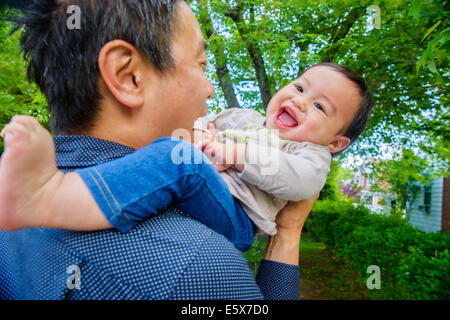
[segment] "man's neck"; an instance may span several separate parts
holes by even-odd
[[[93,126],[88,130],[78,133],[82,135],[87,135],[96,138],[121,144],[137,150],[149,144],[155,140],[164,136],[169,136],[172,131],[168,131],[169,127],[168,123],[156,114],[150,120],[147,114],[143,113],[143,109],[130,109],[124,108],[117,104],[115,105],[110,103],[104,102],[101,107],[102,111],[98,116]]]
[[[138,149],[143,146],[139,143],[140,142],[134,140],[127,136],[120,135],[116,135],[112,132],[109,133],[98,130],[89,130],[91,131],[87,131],[78,133],[76,134],[81,135],[88,136],[99,139],[116,143],[127,146],[134,149]]]

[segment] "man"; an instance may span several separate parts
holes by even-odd
[[[206,100],[214,94],[214,88],[204,74],[207,63],[204,40],[195,16],[184,1],[166,0],[68,1],[38,0],[21,20],[25,27],[21,44],[29,60],[28,74],[46,95],[52,116],[51,128],[62,135],[55,138],[58,168],[66,171],[91,166],[121,157],[163,136],[170,136],[175,129],[192,130],[194,120],[206,113]],[[266,253],[255,280],[240,252],[226,239],[200,223],[173,209],[146,221],[125,234],[112,230],[92,233],[80,233],[61,230],[30,229],[14,232],[0,232],[0,298],[9,299],[297,299],[299,274],[298,261],[299,242],[303,224],[314,200],[288,205],[277,220],[278,234],[270,239]],[[80,29],[69,29],[66,23],[71,14],[69,8],[74,3],[79,9]]]

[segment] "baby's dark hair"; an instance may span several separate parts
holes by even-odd
[[[373,101],[372,96],[367,83],[364,78],[349,68],[345,66],[339,64],[326,62],[314,65],[305,70],[304,72],[312,68],[322,66],[330,68],[342,74],[354,83],[355,83],[359,91],[359,93],[362,99],[359,108],[350,124],[345,131],[343,135],[350,139],[350,145],[361,135],[365,128],[367,124],[371,110],[373,106]],[[338,152],[332,154],[333,157],[336,156],[345,150],[345,149]]]

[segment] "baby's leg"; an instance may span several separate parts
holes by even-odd
[[[127,156],[93,167],[77,170],[110,223],[118,230],[125,232],[141,221],[164,212],[169,206],[177,207],[186,214],[198,220],[229,239],[240,250],[248,249],[251,245],[253,233],[251,222],[240,206],[235,201],[223,179],[204,154],[190,143],[172,137],[163,137]]]
[[[83,231],[104,229],[114,227],[122,231],[126,231],[142,220],[159,213],[173,205],[227,237],[241,250],[249,249],[252,239],[252,229],[251,222],[230,194],[227,186],[219,174],[200,150],[188,143],[168,138],[162,138],[128,156],[94,167],[80,170],[76,172],[65,174],[57,170],[55,162],[55,151],[51,136],[35,119],[25,116],[16,116],[3,132],[6,151],[2,156],[0,167],[0,229],[9,230],[32,227],[60,228]],[[179,147],[182,147],[184,158],[188,163],[178,163]]]
[[[93,230],[111,227],[92,197],[80,176],[74,173],[64,174],[56,169],[55,154],[53,141],[50,134],[34,118],[27,116],[15,116],[4,129],[1,134],[4,139],[5,149],[2,155],[0,165],[0,229],[7,230],[14,230],[31,227],[65,228],[79,230]]]

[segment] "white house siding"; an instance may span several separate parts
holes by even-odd
[[[428,215],[423,208],[424,200],[424,191],[423,186],[421,192],[417,196],[411,210],[409,221],[410,225],[417,227],[421,230],[425,232],[435,232],[441,230],[442,201],[443,193],[443,178],[439,178],[441,179],[436,180],[431,183],[431,205],[430,212]]]

